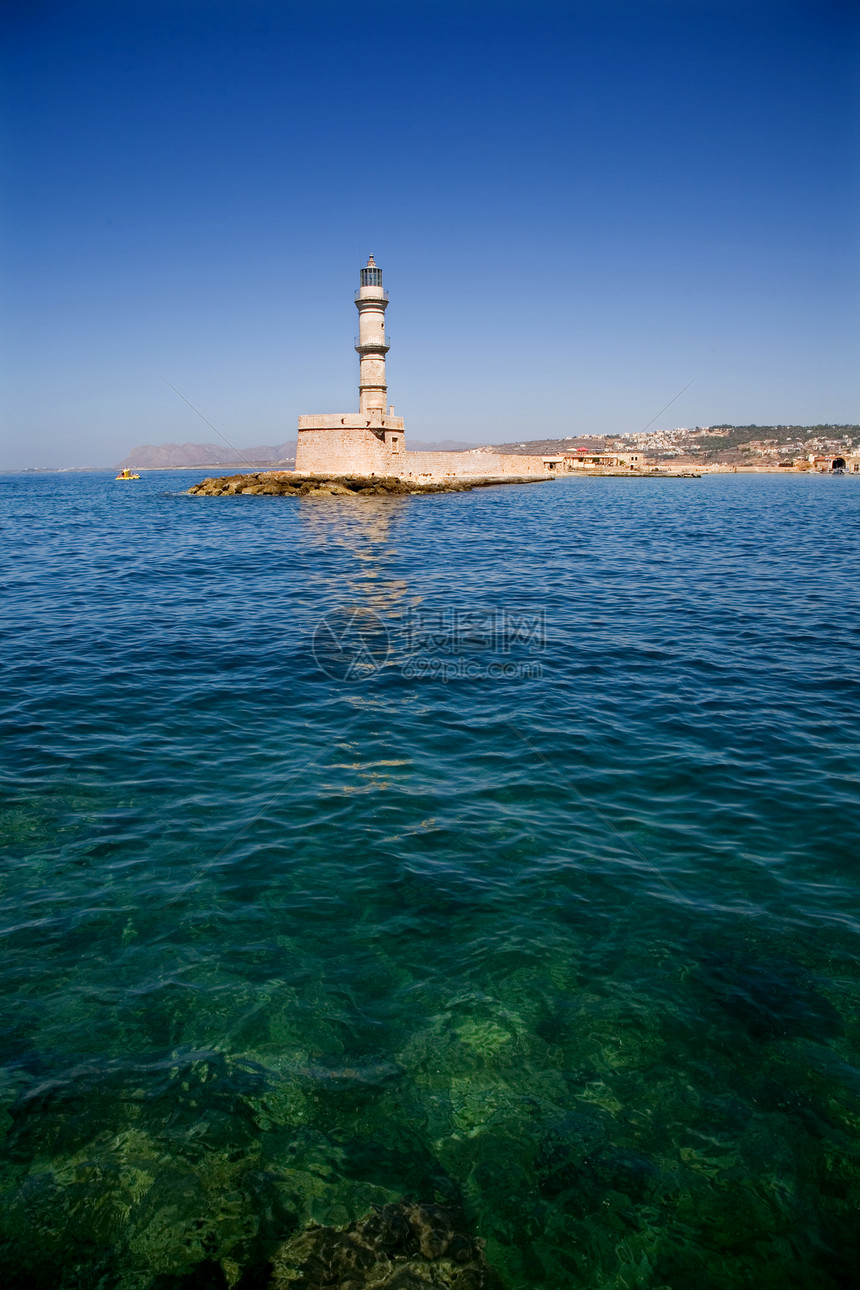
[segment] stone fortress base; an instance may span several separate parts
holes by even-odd
[[[458,478],[547,477],[554,473],[542,458],[509,454],[457,452],[415,452],[406,450],[403,419],[388,415],[369,417],[358,414],[319,414],[299,417],[296,474],[380,476],[420,482],[441,482]]]

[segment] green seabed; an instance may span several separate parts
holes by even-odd
[[[14,1290],[204,1290],[208,1286],[335,1285],[289,1263],[310,1225],[357,1232],[376,1208],[411,1197],[421,1214],[450,1213],[473,1246],[464,1290],[484,1284],[484,1260],[507,1289],[850,1286],[858,1261],[860,1049],[853,694],[853,490],[824,492],[831,480],[697,480],[694,515],[673,483],[564,485],[387,503],[275,505],[262,525],[258,497],[205,506],[147,478],[139,495],[108,506],[86,480],[19,482],[6,505],[17,535],[17,576],[37,579],[27,616],[13,595],[2,827],[7,846],[2,878],[2,1268]],[[518,610],[546,611],[543,678],[450,685],[404,676],[397,637],[385,666],[344,682],[322,675],[308,648],[320,611],[359,597],[396,625],[411,606],[504,605],[515,587]],[[812,586],[804,552],[828,540],[831,577]],[[443,1285],[452,1268],[418,1253],[409,1274]],[[379,1264],[360,1260],[354,1284],[384,1286]]]
[[[485,803],[485,842],[469,860],[443,789],[413,813],[390,782],[382,797],[389,819],[385,847],[345,847],[334,817],[302,848],[300,826],[274,814],[245,830],[239,858],[220,871],[171,873],[178,890],[140,910],[118,909],[117,873],[85,914],[74,897],[28,954],[13,931],[7,942],[30,1003],[17,1008],[18,1029],[41,1043],[6,1072],[5,1256],[41,1285],[76,1284],[143,1286],[214,1260],[232,1272],[262,1266],[290,1234],[312,1222],[339,1227],[403,1196],[461,1207],[507,1286],[739,1285],[784,1286],[789,1267],[808,1269],[798,1284],[840,1284],[839,1249],[848,1261],[857,1183],[856,1013],[841,1011],[850,959],[822,959],[815,937],[762,933],[753,920],[696,915],[652,877],[637,879],[616,855],[628,901],[598,863],[582,895],[582,871],[541,874],[558,821],[538,841],[513,822],[519,814],[553,810],[548,797]],[[339,748],[329,787],[358,794],[352,817],[360,836],[372,830],[375,766],[362,764],[358,741]],[[69,843],[68,862],[83,887],[105,846],[80,836]],[[133,832],[133,807],[106,813],[120,836]],[[64,945],[65,972],[57,977],[44,943]],[[593,818],[579,820],[588,846],[596,842]]]

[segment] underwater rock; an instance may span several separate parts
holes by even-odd
[[[814,977],[798,964],[770,957],[754,958],[735,953],[713,954],[703,961],[703,982],[708,992],[730,1020],[742,1028],[753,1041],[764,1042],[802,1037],[821,1042],[831,1039],[841,1032],[842,1024],[836,1009],[817,989]]]
[[[229,1290],[229,1284],[223,1268],[215,1260],[205,1259],[187,1274],[174,1276],[166,1275],[156,1277],[150,1290]]]
[[[501,1290],[501,1282],[485,1260],[483,1243],[466,1234],[462,1218],[455,1211],[432,1204],[426,1206],[406,1201],[388,1204],[369,1217],[343,1228],[323,1226],[309,1228],[286,1242],[272,1258],[272,1290],[422,1290],[426,1287],[436,1287],[440,1290]]]

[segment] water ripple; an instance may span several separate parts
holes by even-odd
[[[859,487],[853,479],[720,477],[691,480],[574,480],[464,494],[353,503],[186,497],[191,477],[166,472],[121,491],[103,474],[0,480],[4,578],[0,913],[3,983],[0,1100],[5,1116],[0,1247],[16,1285],[52,1266],[63,1288],[192,1286],[212,1258],[248,1270],[300,1223],[345,1222],[404,1194],[458,1201],[509,1288],[849,1285],[858,1255],[856,1228],[860,891],[856,867]],[[323,613],[356,603],[385,623],[392,643],[385,665],[343,680],[320,670],[310,643]],[[470,676],[410,672],[409,631],[460,613],[467,627],[423,651],[473,666]],[[544,618],[545,636],[504,649],[474,625],[496,614]],[[508,678],[485,669],[499,660],[515,666]]]

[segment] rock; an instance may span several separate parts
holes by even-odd
[[[429,493],[458,492],[504,483],[528,483],[543,482],[543,477],[498,479],[453,479],[432,483],[423,483],[391,477],[299,475],[292,472],[273,472],[207,478],[187,490],[188,494],[201,496],[250,495],[318,497],[377,496],[403,496]]]
[[[482,1243],[465,1232],[462,1218],[452,1210],[434,1204],[422,1205],[406,1201],[388,1204],[369,1217],[343,1228],[319,1226],[307,1229],[283,1244],[272,1259],[271,1290],[425,1290],[428,1286],[441,1290],[501,1290],[501,1281],[486,1262]]]

